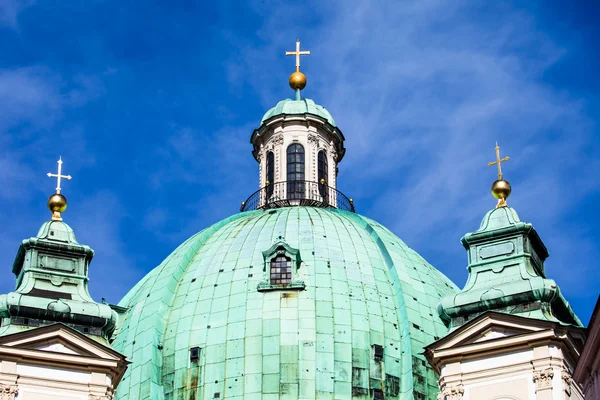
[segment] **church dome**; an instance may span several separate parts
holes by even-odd
[[[283,114],[286,115],[313,114],[324,119],[335,128],[336,126],[333,118],[326,108],[317,104],[311,99],[301,97],[298,90],[295,99],[285,99],[277,103],[277,105],[266,112],[261,121],[261,125],[267,120],[275,116]]]
[[[391,397],[434,399],[438,391],[437,376],[424,360],[423,347],[446,334],[447,330],[435,309],[442,297],[457,292],[455,285],[390,231],[371,219],[339,209],[297,206],[244,212],[231,216],[192,236],[138,283],[121,302],[122,311],[112,345],[132,362],[118,388],[116,399],[223,398],[227,399],[332,398],[372,398],[374,392]],[[271,254],[286,254],[292,258],[293,284],[283,289],[268,282],[274,272]]]

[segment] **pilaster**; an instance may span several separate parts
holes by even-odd
[[[551,368],[547,368],[542,370],[533,370],[533,380],[535,384],[536,400],[553,400],[553,384],[554,370]]]

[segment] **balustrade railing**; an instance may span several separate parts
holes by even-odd
[[[296,206],[331,207],[353,212],[355,212],[353,201],[336,189],[324,183],[309,181],[281,181],[265,186],[254,193],[242,204],[241,211]]]

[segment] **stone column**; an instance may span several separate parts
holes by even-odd
[[[273,137],[272,141],[274,156],[274,167],[275,182],[283,181],[287,179],[286,172],[287,160],[285,150],[287,149],[283,149],[284,139],[283,134],[278,134]]]
[[[313,134],[309,133],[307,139],[309,146],[306,153],[306,159],[305,172],[306,174],[305,179],[309,181],[314,181],[315,183],[318,179],[318,161],[319,141],[318,136]],[[310,170],[310,176],[308,173]]]

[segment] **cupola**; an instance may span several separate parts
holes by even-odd
[[[338,165],[345,153],[344,137],[330,113],[322,106],[301,95],[306,85],[306,77],[300,70],[300,55],[309,55],[310,51],[301,51],[299,40],[294,51],[285,54],[296,56],[296,70],[290,77],[289,82],[294,94],[293,98],[283,100],[266,112],[259,126],[251,136],[254,157],[259,164],[259,190],[242,204],[242,211],[260,208],[268,208],[299,205],[339,208],[354,211],[353,201],[337,190],[337,181]]]

